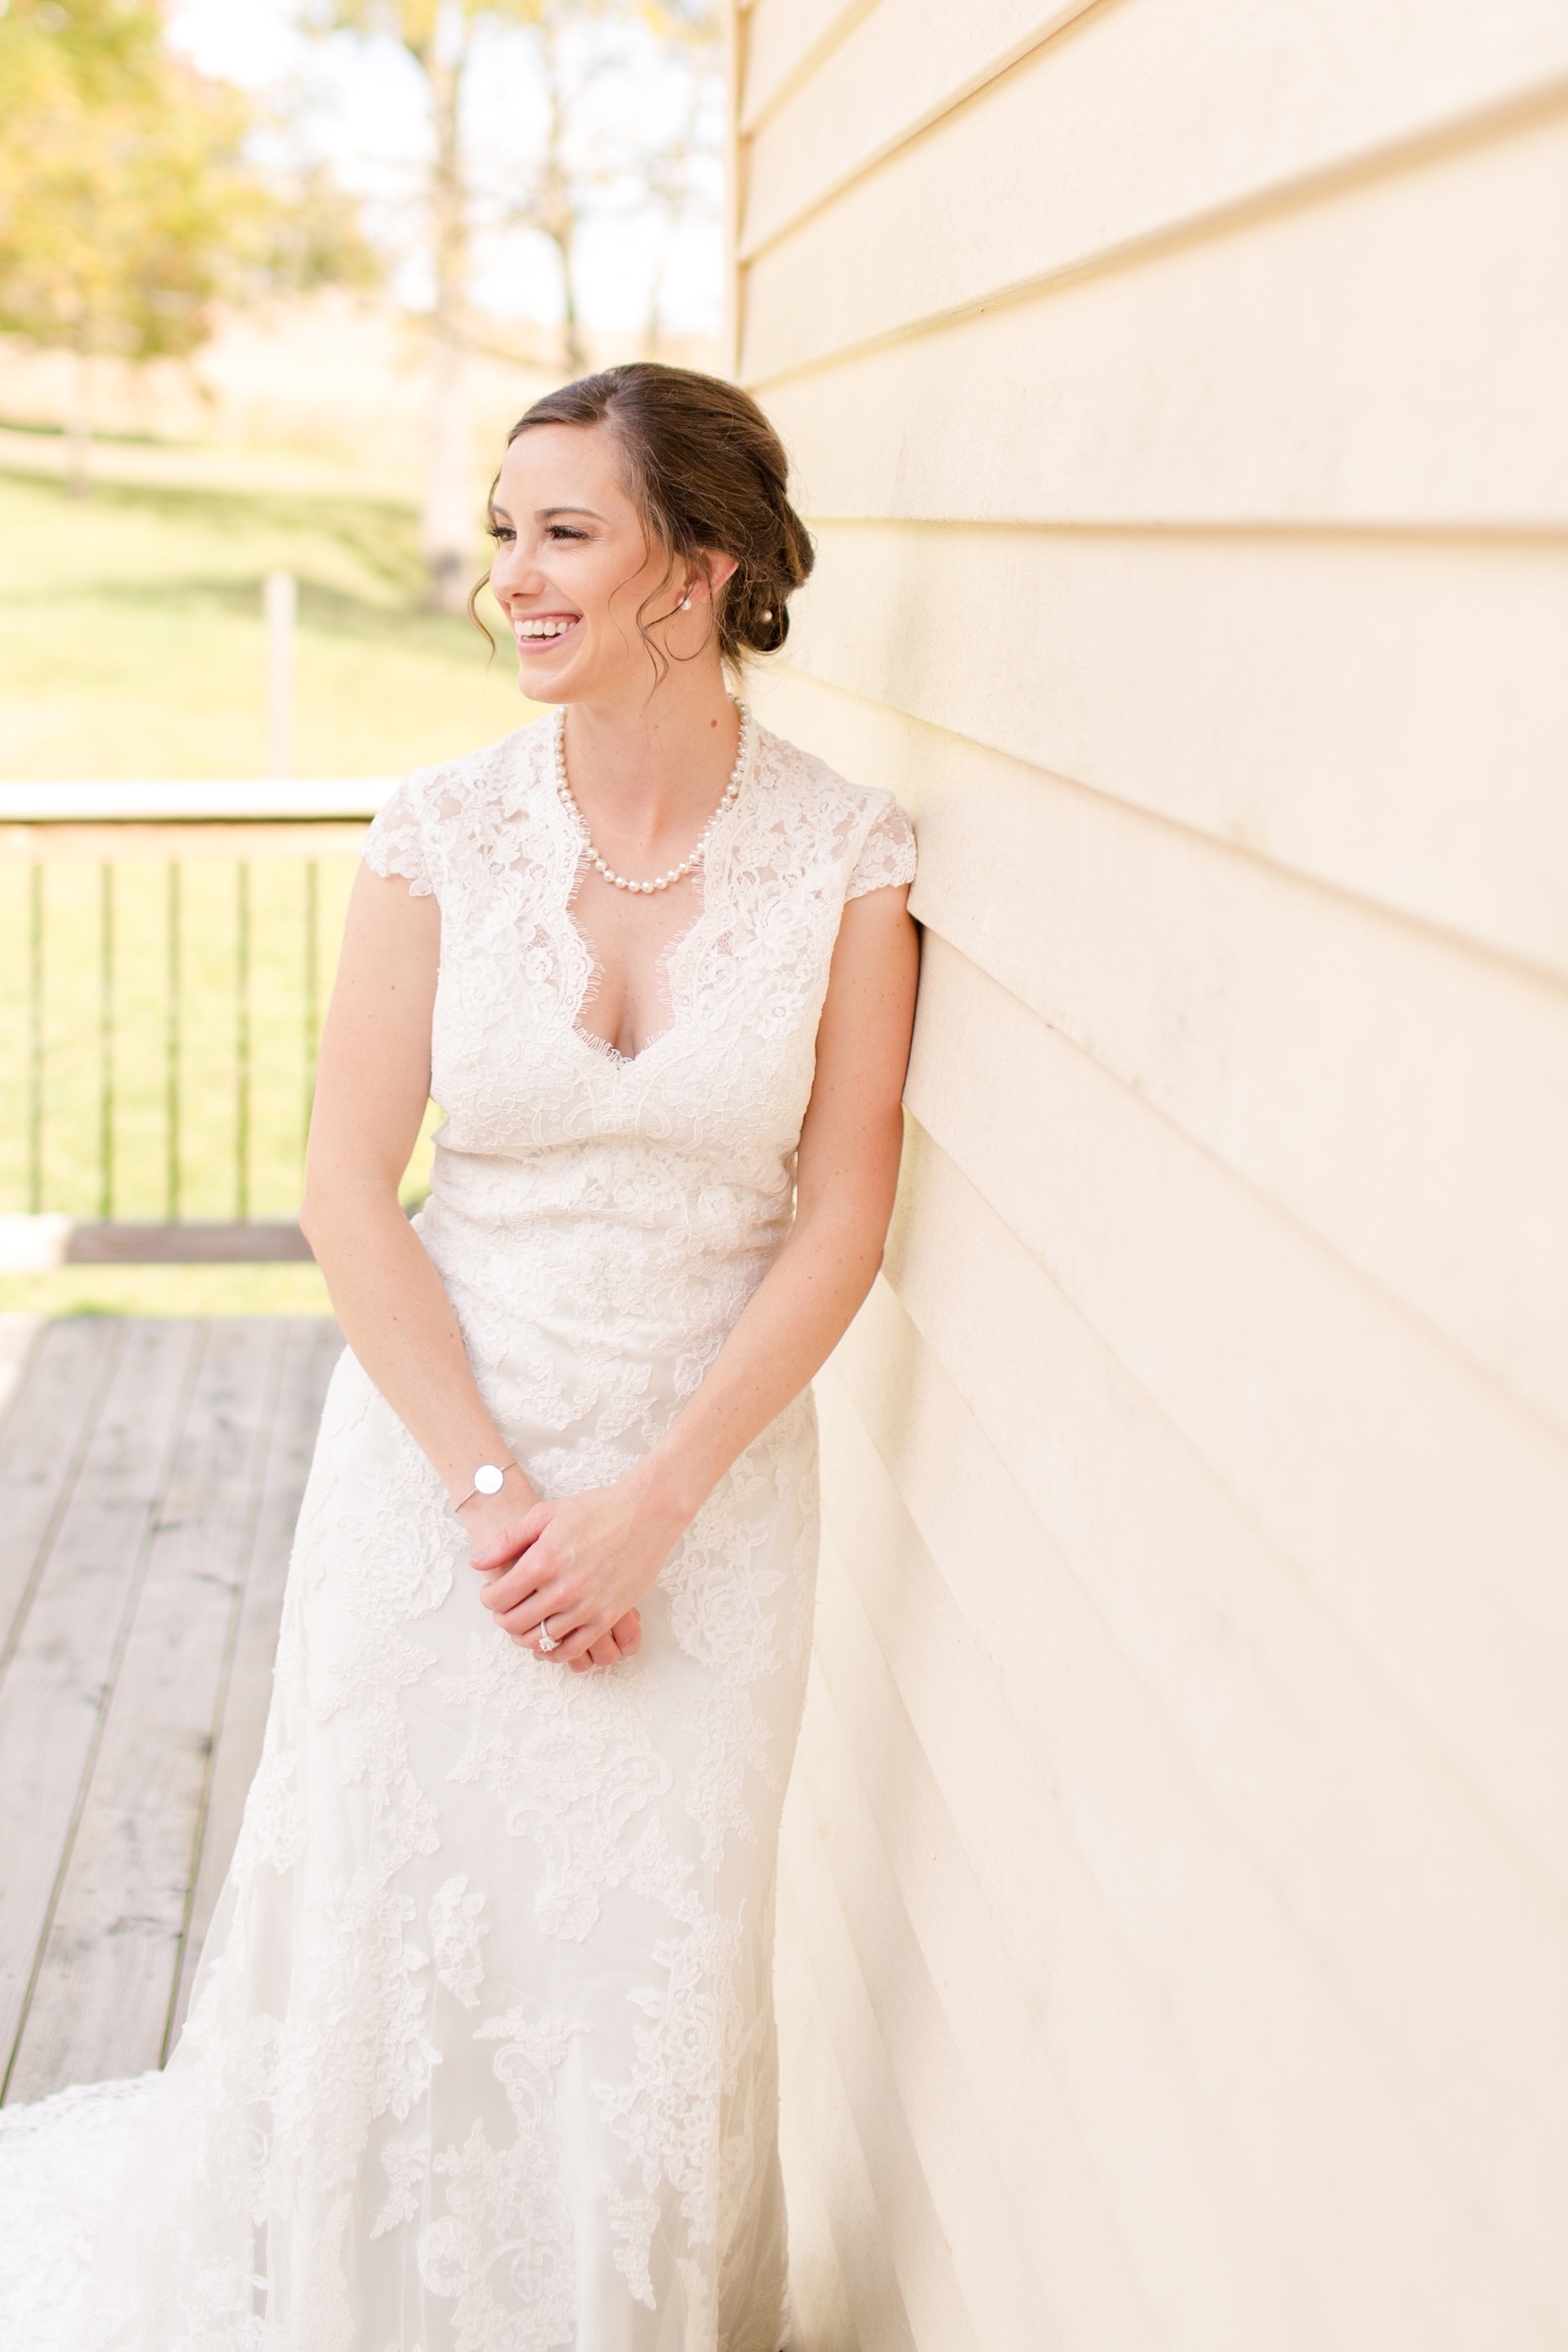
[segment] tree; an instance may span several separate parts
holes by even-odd
[[[714,0],[540,0],[533,28],[536,76],[545,110],[544,131],[533,176],[522,197],[501,206],[506,225],[533,229],[554,247],[561,285],[563,359],[574,373],[588,365],[581,323],[575,268],[580,231],[591,212],[657,213],[663,217],[648,290],[645,347],[654,356],[662,339],[663,302],[674,235],[700,201],[692,165],[704,151],[703,120],[719,92],[724,27]],[[637,99],[643,99],[642,70],[656,60],[665,85],[657,111],[674,124],[664,140],[647,145],[631,130],[606,143],[601,128],[596,155],[586,100],[595,85],[618,74],[632,82]],[[622,30],[640,25],[645,42],[591,42],[586,19],[619,18]]]
[[[663,338],[663,309],[669,262],[677,231],[700,203],[692,165],[704,152],[701,123],[711,101],[719,95],[725,32],[716,0],[645,0],[642,12],[651,30],[683,68],[687,90],[673,136],[637,157],[632,166],[641,198],[662,215],[661,236],[649,284],[644,344],[648,356],[657,358]]]
[[[568,46],[572,19],[584,14],[568,0],[545,0],[538,9],[534,30],[545,116],[544,135],[532,181],[521,200],[509,205],[504,215],[510,225],[534,229],[554,247],[561,281],[563,353],[569,373],[582,373],[589,364],[581,328],[575,274],[576,246],[588,178],[572,153],[571,132],[579,102],[605,61],[592,58],[574,68]]]
[[[159,10],[142,0],[16,0],[0,20],[0,104],[6,128],[0,152],[0,329],[44,347],[70,351],[78,364],[70,470],[73,489],[85,488],[91,362],[101,353],[138,362],[188,355],[211,334],[216,304],[330,280],[365,279],[374,267],[342,197],[318,175],[288,188],[266,180],[245,158],[249,117],[238,93],[206,80],[164,48]]]
[[[430,441],[422,526],[432,605],[439,611],[460,612],[466,604],[474,531],[468,469],[469,415],[468,389],[468,309],[474,200],[462,142],[462,90],[479,31],[502,25],[532,25],[538,18],[541,0],[328,0],[316,17],[322,28],[392,37],[401,45],[423,75],[429,97],[434,147],[428,186],[429,245],[432,268]]]
[[[310,0],[318,29],[395,39],[424,77],[430,113],[433,152],[424,195],[432,282],[430,441],[422,529],[433,603],[439,610],[462,610],[473,550],[472,486],[469,473],[468,355],[488,343],[470,312],[476,241],[484,235],[524,228],[542,236],[554,250],[561,283],[563,362],[574,373],[589,365],[576,286],[577,245],[584,218],[619,189],[632,209],[658,205],[671,232],[692,201],[689,146],[712,85],[721,36],[716,0]],[[596,140],[586,102],[594,86],[619,73],[629,84],[647,63],[650,46],[687,68],[692,94],[684,129],[656,152],[639,152],[635,135]],[[465,135],[465,99],[476,76],[499,62],[507,36],[527,42],[544,120],[531,155],[479,156]]]

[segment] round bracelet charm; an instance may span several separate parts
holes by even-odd
[[[490,1496],[500,1492],[503,1486],[507,1468],[518,1466],[510,1462],[504,1465],[482,1463],[473,1473],[474,1483],[472,1488],[452,1507],[459,1512],[478,1496]]]

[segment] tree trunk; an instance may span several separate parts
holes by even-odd
[[[437,321],[431,356],[428,455],[423,512],[423,549],[428,572],[428,601],[435,611],[461,614],[465,607],[476,561],[473,550],[477,532],[470,465],[470,413],[467,350],[462,337],[443,331]]]
[[[691,74],[689,100],[680,132],[669,150],[657,178],[663,223],[649,286],[645,338],[645,356],[657,359],[664,344],[664,304],[668,271],[677,236],[689,194],[689,161],[698,138],[703,93],[701,79],[695,63],[689,60]]]
[[[663,348],[663,309],[668,250],[672,240],[672,234],[667,215],[656,255],[648,289],[643,340],[643,357],[652,361],[659,360]]]
[[[473,510],[466,320],[468,228],[459,138],[459,97],[463,60],[433,49],[422,58],[431,91],[437,149],[433,182],[435,298],[432,328],[428,464],[423,515],[423,549],[428,570],[430,604],[437,611],[458,614],[464,609],[475,564],[477,518]]]
[[[574,243],[577,222],[575,196],[566,158],[568,100],[558,18],[546,13],[539,26],[540,58],[548,102],[546,142],[539,178],[536,221],[556,248],[562,285],[563,362],[568,372],[574,376],[586,373],[589,364],[579,317],[574,271]]]
[[[574,376],[586,373],[589,364],[588,354],[584,341],[578,311],[574,278],[573,237],[574,223],[551,230],[551,235],[557,250],[562,281],[563,317],[563,345],[565,365]]]
[[[77,347],[73,354],[70,407],[67,433],[67,486],[71,499],[86,499],[90,488],[89,463],[92,430],[92,359],[84,343]]]

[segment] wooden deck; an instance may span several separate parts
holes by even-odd
[[[5,2101],[35,2100],[69,2081],[122,2076],[162,2063],[177,2026],[259,1748],[289,1549],[327,1380],[342,1343],[332,1322],[310,1318],[189,1321],[78,1317],[44,1326],[31,1343],[0,1428],[0,2043]]]

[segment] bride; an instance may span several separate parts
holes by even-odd
[[[296,1541],[264,1753],[184,2035],[164,2074],[75,2089],[0,2116],[0,2344],[24,2352],[776,2352],[787,2325],[770,1977],[776,1828],[803,1697],[816,1554],[815,1427],[806,1386],[873,1280],[893,1195],[916,966],[910,830],[896,805],[760,729],[725,688],[747,656],[777,648],[812,556],[772,429],[745,394],[714,379],[651,364],[615,369],[549,394],[515,426],[492,499],[493,590],[514,631],[523,692],[552,710],[496,746],[405,782],[372,827],[323,1044],[303,1218],[350,1344],[332,1381]],[[429,1202],[411,1226],[396,1191],[429,1096],[444,1106]]]

